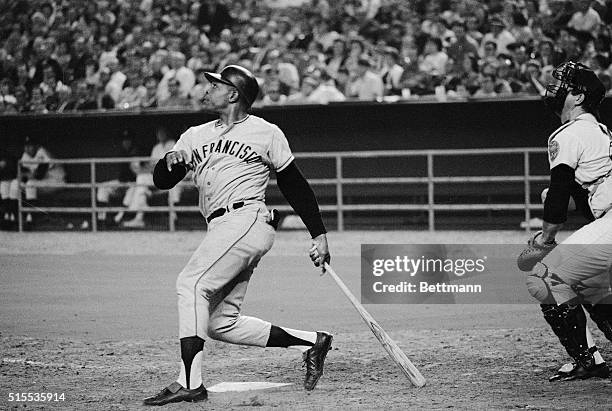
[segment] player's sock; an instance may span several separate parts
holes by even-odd
[[[587,326],[586,330],[586,334],[587,342],[589,349],[593,355],[595,361],[595,365],[597,365],[601,364],[605,362],[603,358],[599,352],[595,344],[591,333],[589,328]]]
[[[180,339],[181,351],[181,368],[178,380],[177,381],[184,387],[188,389],[194,389],[199,387],[202,383],[201,368],[204,344],[204,340],[197,336],[196,336],[182,338]]]
[[[272,324],[269,337],[266,347],[282,347],[287,348],[289,347],[297,349],[301,351],[306,351],[315,344],[317,336],[316,332],[312,332],[292,329],[284,327],[279,327]]]

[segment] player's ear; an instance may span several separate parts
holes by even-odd
[[[576,95],[576,101],[575,105],[580,105],[584,102],[585,98],[585,94],[584,93],[580,93]]]
[[[230,92],[229,97],[229,102],[232,103],[236,103],[239,101],[240,97],[239,92],[235,89],[234,89]]]

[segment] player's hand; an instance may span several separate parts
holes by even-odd
[[[557,245],[553,237],[552,242],[543,235],[542,231],[539,231],[530,238],[526,247],[517,258],[517,265],[520,270],[526,272],[531,271],[537,263],[543,260]]]
[[[322,234],[312,239],[312,246],[309,252],[310,257],[316,267],[322,267],[322,271],[325,273],[324,262],[330,263],[330,256],[326,234]]]
[[[188,162],[188,157],[187,153],[183,150],[177,151],[172,151],[166,154],[165,158],[168,171],[171,172],[173,167],[176,165],[181,165],[187,169],[189,169]]]

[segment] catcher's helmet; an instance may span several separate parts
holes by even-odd
[[[560,115],[564,105],[568,93],[578,94],[581,93],[585,95],[584,103],[582,103],[586,110],[598,116],[598,110],[606,92],[605,87],[593,70],[583,64],[570,61],[561,64],[554,69],[552,75],[558,82],[550,84],[546,87],[545,102],[556,114]]]
[[[211,82],[220,82],[235,87],[241,96],[247,104],[247,108],[252,105],[260,91],[258,83],[254,75],[250,71],[243,67],[236,65],[229,65],[222,69],[220,73],[205,72],[206,78]]]

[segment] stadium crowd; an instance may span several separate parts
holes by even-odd
[[[204,72],[219,70],[229,64],[240,64],[252,70],[261,82],[262,92],[255,105],[316,104],[348,100],[390,101],[428,97],[462,99],[522,95],[541,95],[554,66],[567,59],[583,62],[595,70],[609,90],[612,86],[610,71],[612,0],[559,0],[289,0],[105,0],[89,1],[67,0],[0,0],[0,113],[39,113],[110,109],[194,109],[205,88]]]

